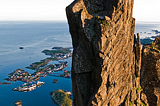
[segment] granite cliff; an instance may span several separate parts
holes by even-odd
[[[143,45],[142,52],[142,61],[141,78],[141,85],[143,89],[143,91],[146,95],[148,100],[149,105],[152,106],[160,106],[160,37],[156,37],[155,41],[150,44]]]
[[[129,106],[133,106],[148,105],[148,101],[145,94],[142,91],[140,83],[141,57],[141,46],[139,36],[137,33],[137,40],[134,34],[135,20],[132,16],[133,4],[134,0],[74,0],[66,9],[67,17],[73,45],[74,50],[72,60],[72,86],[74,102],[74,106]]]

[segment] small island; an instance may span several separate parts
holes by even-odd
[[[13,83],[6,82],[1,83],[4,84],[11,84]]]
[[[24,47],[19,47],[19,49],[24,49]]]
[[[58,83],[58,79],[53,79],[53,82],[51,83]]]
[[[66,59],[72,56],[72,53],[70,49],[69,48],[55,47],[60,49],[48,50],[44,50],[41,52],[47,54],[45,55],[49,55],[52,56],[45,59],[40,61],[41,62],[36,62],[32,63],[29,67],[25,67],[27,68],[35,70],[39,69],[40,67],[44,67],[46,65],[51,61],[57,60],[61,60]]]
[[[45,55],[55,56],[57,54],[66,54],[71,53],[71,50],[68,48],[56,47],[51,48],[54,50],[44,50],[41,52],[47,54]]]
[[[60,89],[55,91],[54,91],[50,93],[51,95],[51,97],[54,103],[60,106],[72,106],[72,99],[70,98],[71,92],[68,92]]]
[[[151,30],[157,34],[159,34],[160,32],[160,31],[156,30]]]
[[[13,84],[9,82],[5,82],[1,83],[0,81],[0,85],[5,84]]]
[[[29,82],[25,83],[22,85],[11,90],[16,91],[20,91],[21,92],[26,91],[30,91],[36,89],[36,87],[40,87],[39,86],[44,84],[44,82],[38,81],[36,83],[34,82]]]
[[[64,70],[64,74],[59,75],[62,77],[69,78],[70,78],[70,76],[71,72],[66,70]]]
[[[70,77],[71,71],[63,70],[65,71],[61,74],[57,74],[59,75],[52,73],[54,74],[49,75],[52,76],[61,77],[66,78],[70,78],[71,76]],[[53,83],[54,83],[54,82],[53,81]]]
[[[23,101],[19,100],[15,102],[14,105],[17,106],[22,106],[22,102]]]
[[[43,67],[49,63],[51,61],[57,60],[57,58],[55,57],[49,57],[45,59],[40,61],[41,62],[36,62],[32,63],[29,67],[25,67],[27,68],[35,70],[41,67]]]

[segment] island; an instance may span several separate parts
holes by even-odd
[[[39,86],[44,84],[44,82],[38,81],[36,83],[34,82],[29,82],[25,83],[22,85],[11,90],[16,91],[21,91],[19,92],[26,91],[30,91],[36,89],[36,87],[40,87]]]
[[[53,82],[51,83],[58,83],[58,79],[53,79]]]
[[[6,82],[1,83],[4,84],[11,84],[13,83]]]
[[[51,61],[57,60],[57,58],[55,57],[49,57],[45,59],[40,61],[41,62],[36,62],[32,63],[29,67],[25,67],[27,68],[35,70],[41,67],[43,67],[49,63]]]
[[[70,78],[71,71],[64,70],[64,74],[59,75],[62,76],[60,77]]]
[[[52,57],[47,57],[47,58],[40,61],[41,62],[36,62],[32,63],[29,67],[25,67],[34,70],[36,71],[33,73],[29,73],[26,71],[20,68],[9,74],[8,78],[5,78],[5,80],[10,81],[19,81],[26,82],[22,85],[19,86],[11,90],[18,91],[29,91],[34,90],[37,86],[45,84],[44,83],[44,82],[37,81],[42,77],[46,77],[48,74],[52,74],[54,72],[59,71],[65,68],[68,64],[68,62],[63,60],[72,56],[72,53],[70,49],[69,48],[57,47],[53,47],[54,50],[43,50],[42,52],[46,54],[46,55],[50,55]],[[58,75],[58,76],[66,78],[70,78],[70,71],[65,70],[63,74]],[[57,64],[49,64],[50,61],[55,61],[53,60],[58,60],[59,63]],[[58,80],[53,80],[53,83],[58,83]],[[12,84],[10,83],[4,82],[6,83],[5,84]],[[5,83],[1,83],[3,84]],[[34,82],[36,83],[33,83]]]
[[[40,83],[41,82],[37,82],[37,84],[33,84],[30,82],[34,82],[40,79],[40,77],[45,77],[48,75],[46,74],[51,74],[53,72],[61,70],[67,66],[68,64],[68,62],[66,61],[59,61],[59,64],[50,64],[45,66],[41,68],[37,68],[37,70],[33,73],[31,74],[26,71],[22,69],[18,69],[13,72],[9,74],[8,78],[5,78],[5,80],[10,81],[19,81],[26,82],[26,83],[18,87],[13,89],[15,91],[30,91],[35,89],[37,85],[38,86]],[[66,70],[65,69],[64,74],[60,75],[61,77],[70,78],[70,72]],[[59,81],[55,81],[55,79],[53,83],[57,83]],[[10,84],[12,83],[7,83],[7,81],[5,84]],[[3,84],[5,83],[1,83]]]
[[[156,30],[151,30],[157,34],[159,34],[160,32],[160,31]]]
[[[68,92],[60,89],[55,91],[54,91],[50,93],[51,95],[51,97],[54,103],[60,106],[72,106],[72,100],[70,96],[71,94],[71,92]]]
[[[60,49],[55,49],[54,47],[54,50],[44,50],[41,52],[47,54],[45,55],[49,55],[52,56],[45,59],[40,61],[41,62],[36,62],[32,63],[29,67],[25,67],[27,68],[35,70],[39,69],[40,67],[44,67],[46,65],[51,61],[57,60],[61,60],[66,59],[72,56],[72,53],[70,49],[69,48],[55,47]]]
[[[22,106],[22,102],[23,101],[19,100],[15,102],[14,105],[17,106]]]
[[[64,70],[64,72],[60,74],[57,74],[59,75],[52,73],[54,74],[50,74],[50,76],[62,77],[66,78],[70,78],[71,77],[70,74],[71,76],[71,71]],[[53,83],[54,83],[54,82],[53,81]]]
[[[19,49],[24,49],[24,47],[19,47]]]
[[[56,47],[51,48],[54,50],[44,50],[41,52],[47,54],[45,55],[55,56],[59,56],[59,54],[61,54],[60,57],[64,54],[72,53],[70,52],[72,51],[68,48]]]

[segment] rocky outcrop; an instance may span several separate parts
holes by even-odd
[[[17,106],[22,106],[22,102],[23,101],[19,100],[15,102],[14,105]]]
[[[13,84],[9,82],[5,82],[1,83],[0,81],[0,84]]]
[[[139,34],[136,41],[134,34],[135,21],[132,17],[133,0],[76,0],[66,8],[67,17],[73,45],[72,70],[72,86],[74,102],[74,106],[121,106],[134,105],[141,106],[139,105],[147,103],[146,95],[141,93],[140,79],[141,57],[141,48]]]
[[[143,45],[142,54],[142,61],[141,78],[141,85],[145,94],[146,94],[148,102],[150,105],[151,106],[160,106],[160,37],[156,37],[155,41],[151,44],[149,44]]]
[[[71,92],[68,92],[60,89],[55,91],[54,91],[50,93],[52,99],[55,104],[59,106],[72,106],[72,100],[70,96],[71,94]]]

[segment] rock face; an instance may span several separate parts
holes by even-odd
[[[135,21],[132,17],[133,0],[76,0],[66,8],[67,17],[72,38],[73,48],[74,48],[72,60],[72,86],[74,102],[74,106],[124,106],[133,105],[140,106],[140,104],[147,104],[146,95],[141,93],[140,79],[141,57],[141,47],[140,43],[139,34],[136,41],[134,34]]]
[[[143,50],[142,56],[143,60],[142,62],[141,79],[141,86],[142,86],[147,97],[148,101],[150,105],[151,106],[160,106],[160,39],[158,36],[152,44],[144,45],[143,46],[142,52]]]

